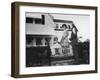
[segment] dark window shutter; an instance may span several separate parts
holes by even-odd
[[[45,15],[42,15],[42,24],[45,24]]]

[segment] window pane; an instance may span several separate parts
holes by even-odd
[[[27,17],[26,19],[26,23],[33,23],[33,18],[31,18]]]
[[[42,23],[41,19],[35,19],[35,24],[42,24]]]

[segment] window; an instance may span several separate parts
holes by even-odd
[[[45,16],[43,15],[40,16],[43,18],[35,18],[35,24],[45,24]]]
[[[33,44],[32,40],[34,39],[31,37],[26,37],[26,47],[31,47]]]
[[[50,43],[51,38],[49,37],[44,39],[47,41],[45,42]]]
[[[60,25],[56,24],[56,29],[60,27],[58,26]]]
[[[33,23],[33,18],[31,18],[27,17],[26,19],[26,23]]]
[[[26,38],[26,44],[31,44],[32,42],[32,38]]]
[[[26,23],[30,23],[41,24],[45,24],[45,16],[43,15],[41,15],[41,18],[34,18],[26,17]]]
[[[43,38],[36,38],[36,45],[42,45],[41,40]]]
[[[42,24],[42,20],[37,18],[35,20],[35,24]]]

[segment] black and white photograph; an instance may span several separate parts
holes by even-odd
[[[80,65],[88,65],[89,63],[90,45],[90,15],[78,14],[64,14],[44,13],[26,12],[25,15],[25,27],[26,45],[26,67],[31,67],[48,66],[55,66]]]
[[[48,76],[65,75],[76,74],[93,73],[97,73],[97,7],[93,6],[88,6],[68,5],[48,4],[36,3],[14,2],[16,3],[12,3],[12,57],[11,55],[12,61],[12,76],[17,77],[31,77]]]

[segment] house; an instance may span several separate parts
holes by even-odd
[[[66,20],[56,19],[51,15],[49,14],[45,14],[47,13],[40,14],[36,17],[34,17],[34,14],[30,13],[29,12],[26,16],[26,46],[29,47],[46,47],[48,43],[49,45],[50,43],[50,47],[51,49],[52,55],[56,55],[56,52],[59,47],[59,51],[57,51],[61,53],[58,55],[64,55],[71,56],[73,55],[72,46],[70,44],[70,39],[72,31],[73,28],[76,32],[77,35],[77,31],[78,31],[76,27],[73,23],[73,21]],[[59,38],[58,39],[55,44],[55,37]]]

